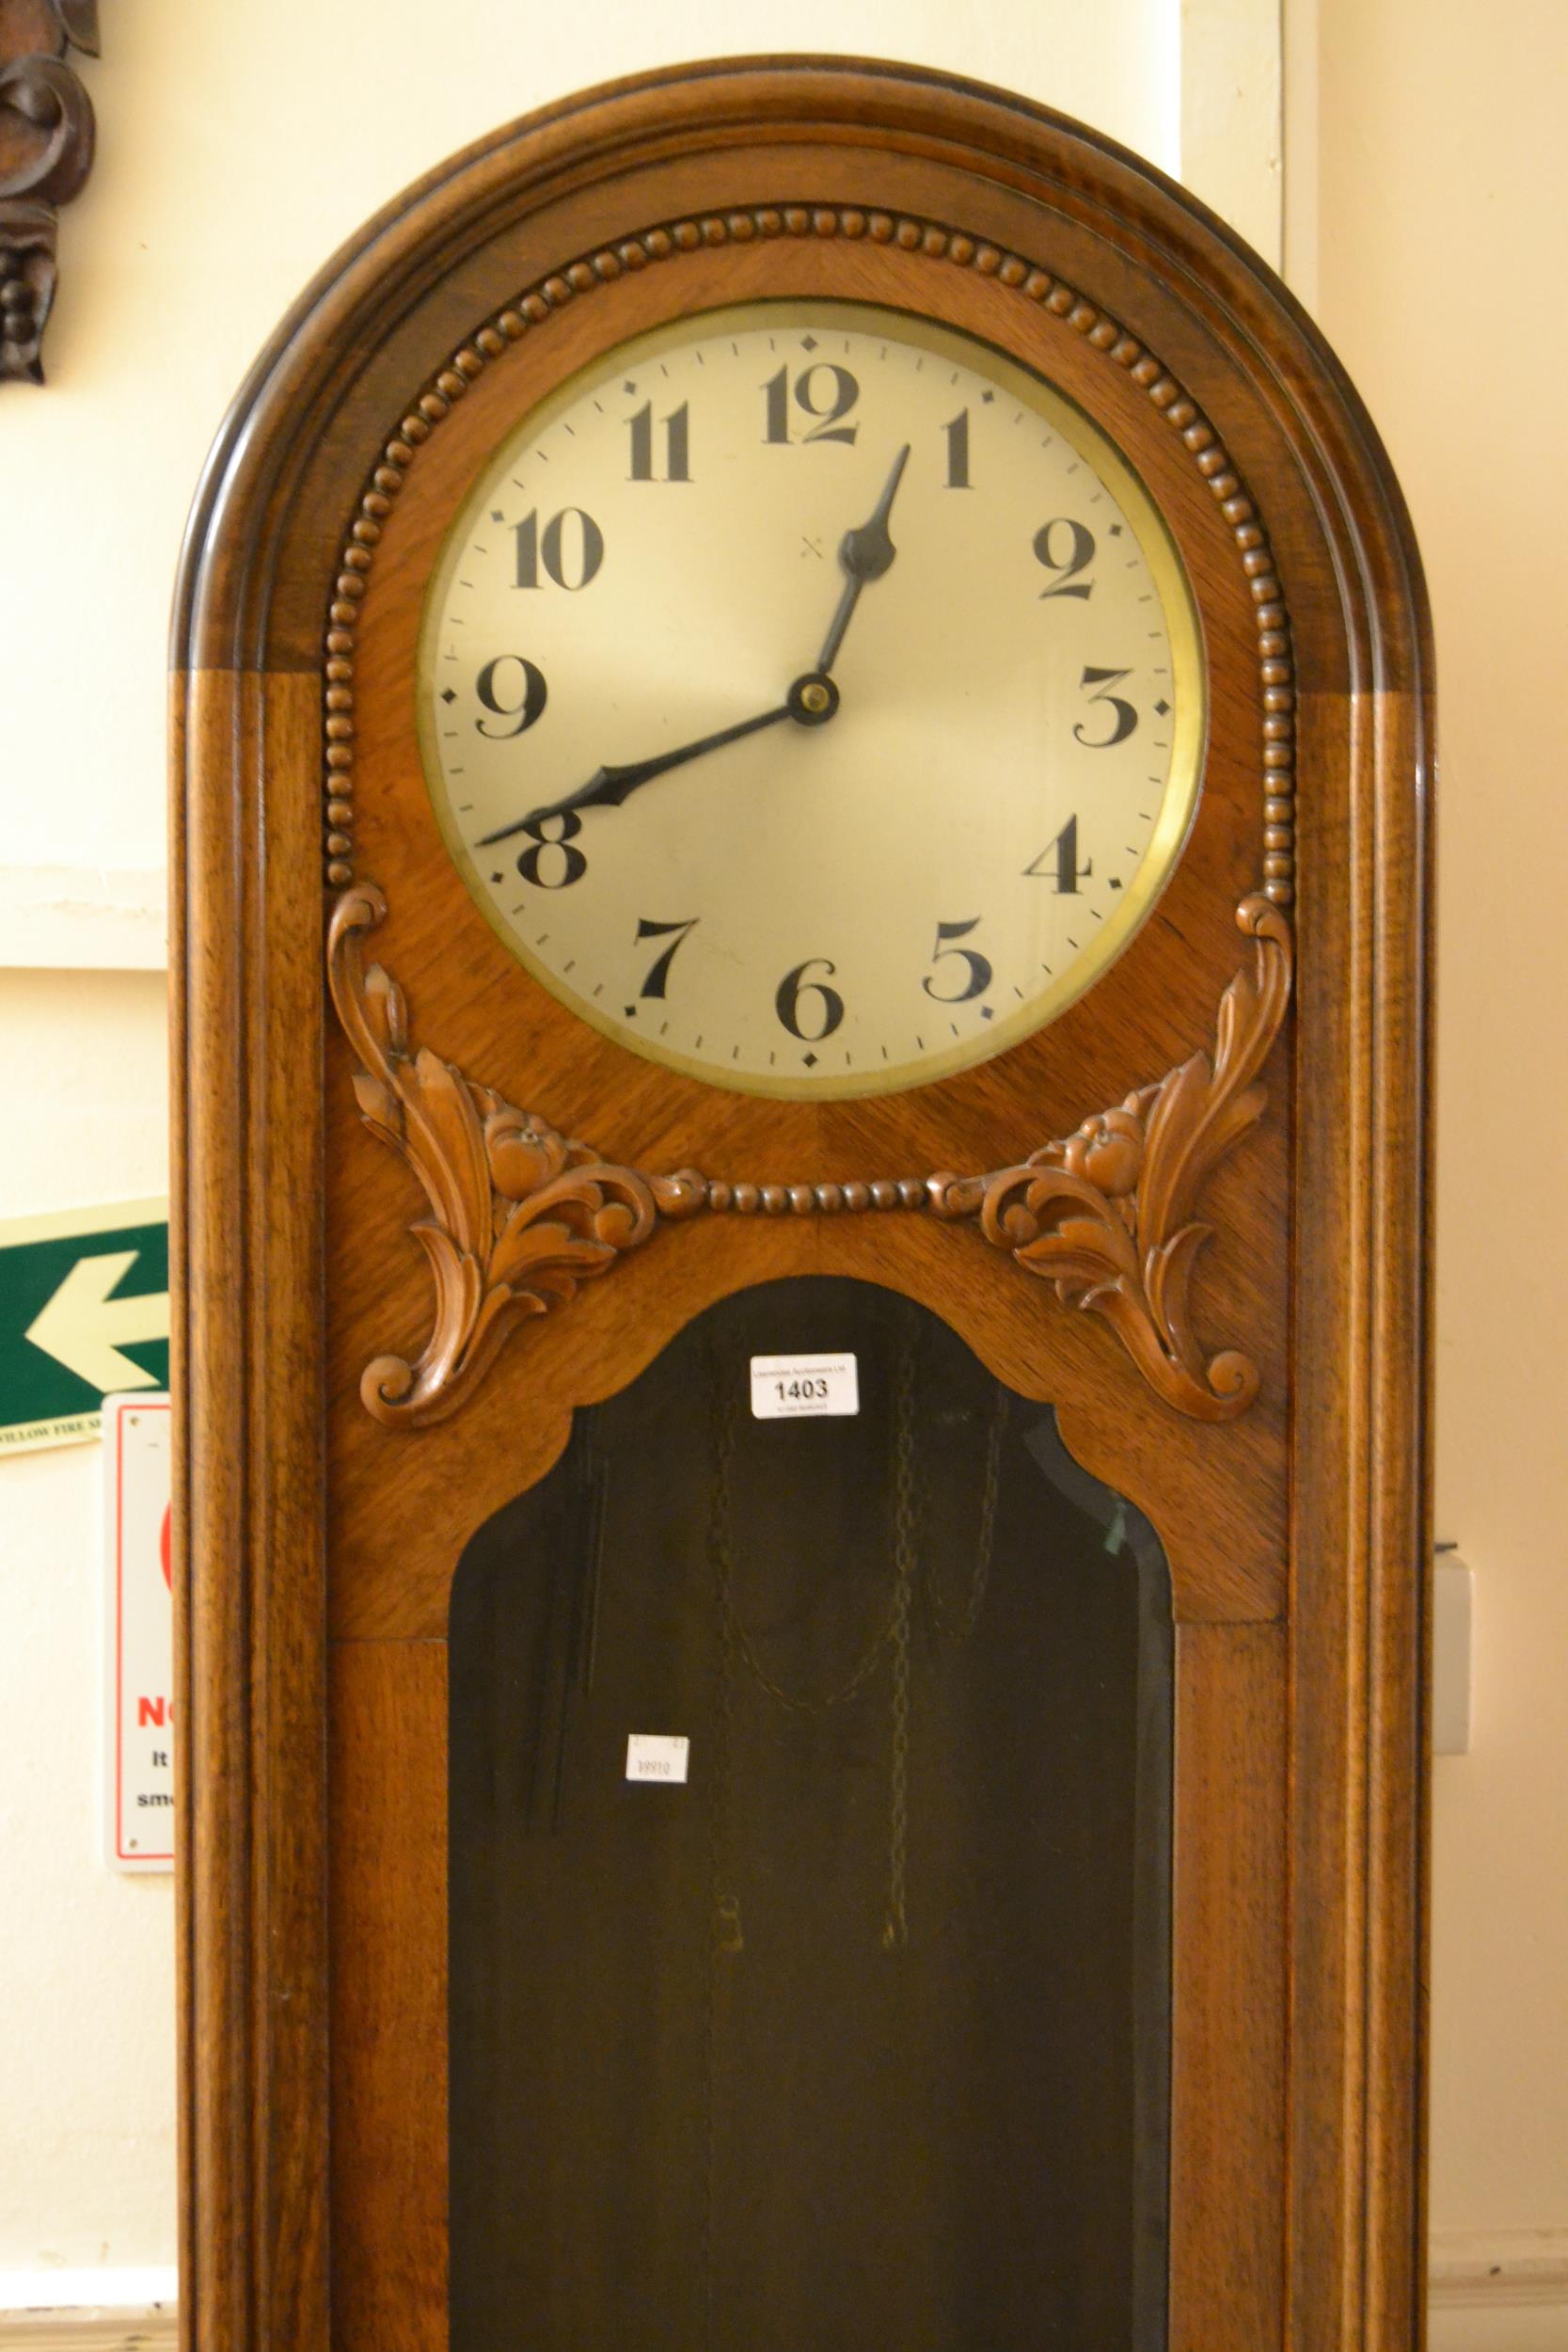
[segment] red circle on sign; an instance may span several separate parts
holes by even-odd
[[[166,1585],[172,1593],[171,1557],[171,1506],[166,1504],[163,1516],[159,1540],[162,1569]]]

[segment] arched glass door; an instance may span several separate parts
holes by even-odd
[[[452,2352],[1152,2352],[1165,2343],[1172,1638],[1168,1574],[1148,1521],[1070,1461],[1049,1407],[1012,1393],[927,1309],[865,1282],[800,1277],[733,1296],[696,1320],[617,1398],[578,1413],[562,1460],[473,1536],[456,1575],[451,1622],[451,2233]],[[859,1411],[774,1420],[753,1416],[750,1359],[804,1351],[856,1359]]]

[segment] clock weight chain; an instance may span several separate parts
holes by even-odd
[[[955,1604],[944,1605],[934,1549],[929,1494],[922,1478],[918,1401],[922,1360],[917,1340],[898,1344],[894,1371],[886,1483],[889,1583],[886,1603],[848,1671],[836,1683],[816,1692],[792,1687],[767,1664],[737,1606],[734,1518],[735,1457],[741,1413],[740,1384],[713,1347],[707,1352],[712,1450],[706,1531],[714,1616],[707,1974],[702,2060],[705,2148],[702,2221],[703,2342],[706,2352],[717,2352],[718,2204],[721,2157],[720,2070],[724,2022],[747,1939],[733,1848],[737,1677],[751,1683],[787,1718],[822,1717],[864,1693],[888,1662],[888,1703],[886,1888],[880,1947],[889,1953],[906,1950],[910,1779],[918,1621],[923,1615],[932,1647],[964,1647],[976,1630],[990,1581],[1009,1398],[1000,1383],[992,1385],[969,1580]]]

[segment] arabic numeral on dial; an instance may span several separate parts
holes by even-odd
[[[1092,858],[1080,866],[1078,860],[1078,820],[1075,814],[1024,871],[1026,877],[1053,880],[1057,893],[1077,895],[1080,881],[1093,876]]]
[[[1076,741],[1088,748],[1104,749],[1119,744],[1131,736],[1138,723],[1139,715],[1132,704],[1110,691],[1111,688],[1130,675],[1129,670],[1085,666],[1080,683],[1093,704],[1103,707],[1105,714],[1113,719],[1110,733],[1087,734],[1082,720],[1075,723],[1073,732]]]
[[[972,486],[970,473],[970,412],[967,407],[942,428],[947,439],[947,461],[946,486],[965,488]]]
[[[835,963],[824,958],[812,958],[794,967],[781,981],[775,994],[775,1010],[782,1025],[796,1040],[815,1044],[834,1033],[846,1016],[843,997],[823,980],[810,979],[805,976],[818,969],[831,979],[836,973]],[[801,1017],[805,999],[816,999],[816,1009],[806,1013],[817,1025],[803,1026]]]
[[[934,967],[960,961],[966,969],[966,977],[958,988],[934,986],[931,973],[923,977],[922,988],[936,1003],[959,1004],[983,995],[992,983],[994,969],[987,958],[974,949],[952,945],[974,931],[983,918],[978,917],[953,923],[938,923],[931,961]],[[949,969],[942,975],[945,983],[958,977],[958,973]]]
[[[531,846],[518,854],[515,867],[523,880],[543,889],[557,890],[574,883],[587,871],[587,856],[574,843],[581,829],[581,819],[575,812],[565,811],[530,819],[521,830],[531,837]]]
[[[1095,583],[1080,578],[1093,561],[1097,550],[1097,542],[1087,528],[1071,518],[1058,517],[1047,522],[1035,535],[1032,550],[1041,565],[1057,576],[1053,584],[1038,593],[1042,599],[1064,596],[1087,600]]]
[[[666,483],[687,483],[690,482],[689,404],[683,403],[662,421],[664,436],[664,470],[662,478]],[[654,470],[655,423],[651,400],[627,420],[631,445],[631,481],[651,483],[659,478]]]
[[[591,515],[576,507],[563,508],[540,528],[537,509],[512,527],[515,545],[515,585],[521,589],[537,589],[541,586],[540,570],[556,585],[574,594],[590,584],[601,568],[606,549],[602,532]]]
[[[636,937],[639,941],[673,935],[670,946],[657,956],[650,966],[639,993],[641,999],[665,999],[667,993],[667,983],[673,958],[700,918],[664,922],[641,918],[638,923]]]
[[[800,436],[802,442],[828,441],[854,444],[859,427],[841,422],[858,402],[860,389],[857,379],[847,369],[823,361],[800,371],[791,386],[787,365],[779,369],[763,386],[766,403],[766,441],[778,445],[790,442],[790,399],[813,421],[812,428]]]
[[[492,726],[482,717],[474,722],[478,731],[491,740],[513,739],[536,723],[546,708],[548,694],[546,679],[536,665],[519,655],[506,654],[486,662],[478,675],[475,691],[484,709],[497,718],[515,721],[511,725]]]

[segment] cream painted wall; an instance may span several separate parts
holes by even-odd
[[[26,866],[154,870],[163,865],[162,729],[167,586],[194,484],[224,407],[253,355],[302,285],[362,220],[440,158],[508,118],[588,84],[664,62],[776,45],[780,15],[761,0],[581,1],[555,9],[500,0],[442,0],[438,42],[430,10],[406,0],[358,9],[280,0],[265,7],[203,7],[196,0],[144,0],[112,13],[103,65],[85,69],[101,105],[100,160],[63,228],[63,292],[47,339],[48,391],[7,391],[4,641],[24,691],[9,698],[7,748],[17,776],[70,772],[70,789],[8,791],[5,861]],[[1087,13],[1073,0],[796,0],[787,15],[791,47],[887,54],[996,78],[1076,113],[1174,169],[1179,160],[1179,113],[1168,99],[1180,53],[1176,0],[1110,0]],[[70,697],[69,737],[59,737],[60,698]]]
[[[164,628],[180,533],[201,462],[233,386],[298,287],[366,215],[446,152],[503,119],[594,80],[686,56],[770,46],[780,20],[755,0],[669,0],[661,9],[594,0],[550,11],[507,0],[444,0],[438,16],[408,0],[356,10],[293,0],[249,8],[145,0],[106,13],[107,56],[84,69],[101,110],[101,156],[92,183],[62,223],[62,291],[46,348],[48,389],[0,386],[0,645],[7,650],[0,802],[0,1099],[8,1112],[0,1216],[161,1190],[166,1152],[158,908],[164,858]],[[0,2319],[40,2272],[57,2275],[59,2301],[88,2293],[71,2268],[111,2274],[174,2259],[169,1884],[113,1880],[96,1859],[97,1450],[83,1447],[0,1463],[0,1708],[11,1753],[0,1797]],[[1278,219],[1276,0],[796,0],[787,24],[792,45],[900,56],[1006,83],[1083,118],[1189,180],[1272,253]]]
[[[1568,1389],[1560,1351],[1568,1319],[1568,831],[1560,717],[1568,617],[1561,386],[1567,373],[1568,13],[1559,0],[1319,0],[1317,312],[1372,409],[1403,482],[1424,553],[1435,618],[1441,748],[1438,1027],[1437,1514],[1476,1572],[1477,1676],[1474,1752],[1435,1765],[1432,2221],[1440,2256],[1477,2263],[1491,2233],[1536,2230],[1559,2277],[1556,2344],[1568,2342]],[[1538,2341],[1501,2311],[1488,2334],[1472,2310],[1444,2320],[1449,2344],[1500,2352]]]
[[[170,2158],[173,2125],[171,1899],[166,1879],[113,1877],[102,1865],[99,1811],[101,1534],[98,1447],[84,1446],[0,1461],[0,1708],[7,1760],[0,1788],[0,2267],[171,2261]],[[157,1196],[167,1184],[163,975],[0,971],[0,1103],[6,1105],[0,1169],[0,1217],[78,1201]],[[26,767],[8,761],[0,791],[8,822]],[[3,572],[9,580],[19,554],[7,531]],[[59,687],[60,648],[49,673]]]

